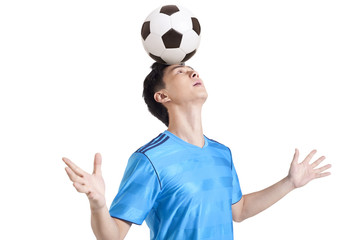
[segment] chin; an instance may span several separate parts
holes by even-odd
[[[207,99],[208,95],[206,92],[205,94],[204,94],[200,97],[203,101],[205,103]]]

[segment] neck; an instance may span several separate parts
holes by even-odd
[[[200,147],[204,147],[204,139],[202,126],[201,115],[202,106],[195,106],[193,105],[186,108],[182,106],[173,106],[168,109],[169,115],[169,122],[168,131],[169,131],[185,141],[189,143]]]

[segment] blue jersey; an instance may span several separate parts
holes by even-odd
[[[242,196],[238,178],[233,163],[230,149],[226,146],[204,136],[205,143],[202,148],[189,143],[166,130],[158,136],[132,154],[129,160],[117,194],[111,205],[109,212],[112,217],[125,220],[140,225],[145,219],[150,231],[150,238],[159,240],[168,239],[205,239],[228,240],[233,239],[232,205],[240,200]]]

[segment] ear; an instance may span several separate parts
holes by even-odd
[[[166,91],[162,90],[159,91],[154,94],[154,98],[156,102],[163,103],[163,104],[167,102],[171,101],[171,100],[168,95]]]

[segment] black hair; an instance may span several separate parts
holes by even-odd
[[[152,70],[146,77],[143,84],[143,95],[142,95],[150,113],[156,117],[161,121],[168,127],[169,123],[169,117],[167,108],[161,103],[157,102],[154,98],[154,93],[164,88],[165,88],[165,84],[163,80],[164,71],[169,65],[164,64],[156,62],[151,65]]]

